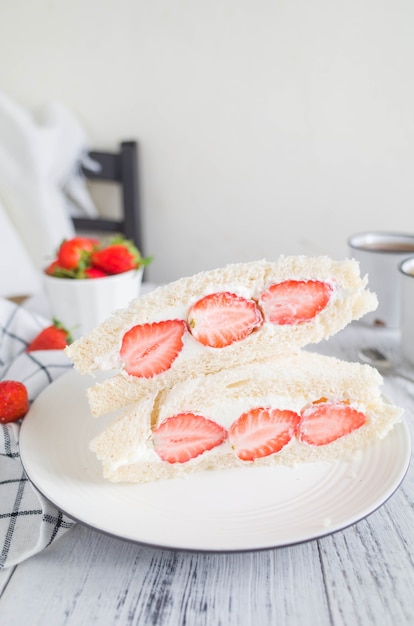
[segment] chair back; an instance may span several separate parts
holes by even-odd
[[[82,166],[82,172],[88,180],[94,181],[113,182],[119,184],[121,188],[122,214],[120,219],[73,217],[73,222],[76,230],[90,232],[110,232],[119,233],[133,241],[143,255],[143,248],[139,191],[138,150],[136,141],[125,141],[120,144],[120,152],[90,151],[89,156],[94,167]]]

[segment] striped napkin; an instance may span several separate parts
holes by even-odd
[[[41,551],[61,536],[74,525],[73,521],[63,514],[41,496],[28,480],[21,463],[19,451],[19,423],[0,424],[0,569],[11,567]],[[61,350],[38,351],[26,353],[25,349],[30,342],[40,331],[52,322],[7,300],[0,298],[0,380],[18,380],[26,385],[31,403],[44,388],[72,368],[71,363]]]

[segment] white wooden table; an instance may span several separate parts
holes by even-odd
[[[28,624],[45,626],[110,625],[122,624],[187,626],[268,626],[308,626],[347,625],[400,626],[414,624],[414,467],[411,466],[400,488],[382,507],[360,522],[340,532],[304,544],[259,552],[226,554],[186,553],[155,549],[107,536],[78,524],[47,550],[14,568],[0,572],[0,624],[7,626]],[[357,346],[373,344],[398,359],[398,337],[394,332],[367,328],[355,323],[319,347],[317,351],[355,361]],[[414,437],[414,385],[387,376],[383,390],[394,402],[405,408],[405,419]]]

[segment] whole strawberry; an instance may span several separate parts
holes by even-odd
[[[77,278],[82,279],[94,279],[98,278],[107,277],[108,275],[107,273],[96,267],[89,267],[84,270],[80,272]]]
[[[60,266],[57,260],[52,261],[44,270],[45,274],[55,277],[60,278],[77,278],[78,269],[72,269],[70,270]]]
[[[78,236],[73,238],[63,241],[58,251],[56,260],[59,267],[68,270],[76,270],[83,269],[89,265],[89,259],[92,252],[99,244],[97,239]]]
[[[72,342],[72,338],[68,330],[57,320],[53,318],[53,324],[44,329],[34,338],[26,349],[26,352],[30,352],[40,350],[58,350],[63,349]]]
[[[93,251],[91,255],[91,262],[92,266],[100,269],[108,274],[117,274],[129,271],[137,268],[148,263],[149,259],[142,259],[139,251],[131,241],[120,238],[115,238],[106,246]]]
[[[0,423],[6,423],[16,421],[25,416],[29,409],[29,401],[27,389],[24,384],[18,381],[10,380],[0,381]]]

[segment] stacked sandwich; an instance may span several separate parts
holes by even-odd
[[[144,482],[184,475],[196,471],[337,459],[344,455],[351,455],[377,438],[383,438],[401,418],[401,410],[383,401],[380,390],[382,379],[376,370],[368,366],[308,352],[304,348],[329,337],[377,306],[376,296],[366,289],[366,278],[360,277],[358,264],[354,260],[334,261],[326,257],[282,256],[275,262],[262,261],[232,265],[185,278],[161,287],[134,301],[125,309],[116,312],[102,324],[67,348],[67,353],[80,373],[107,370],[107,378],[88,389],[89,406],[94,417],[119,410],[114,422],[93,440],[90,446],[102,463],[104,476],[112,481]]]

